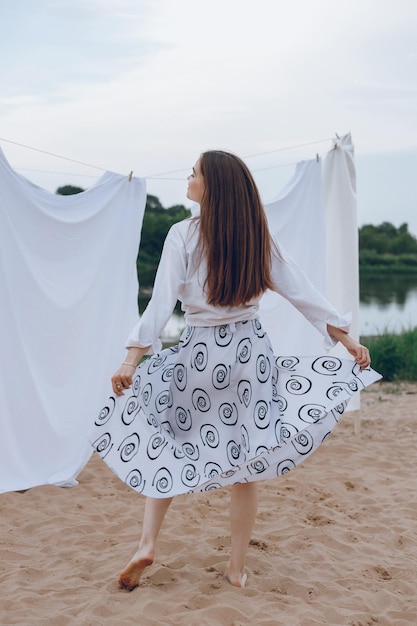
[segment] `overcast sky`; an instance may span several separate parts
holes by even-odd
[[[331,147],[331,137],[351,132],[356,154],[359,223],[408,222],[411,231],[417,236],[417,0],[209,0],[0,0],[0,146],[14,169],[52,192],[60,185],[73,184],[88,188],[102,173],[98,170],[55,158],[2,141],[8,139],[114,171],[146,177],[181,170],[162,177],[176,180],[148,179],[148,192],[158,196],[164,206],[187,202],[185,178],[201,151],[212,148],[229,149],[246,158],[265,200],[273,197],[291,176],[294,162],[325,154]],[[321,142],[290,150],[281,149],[316,141]]]

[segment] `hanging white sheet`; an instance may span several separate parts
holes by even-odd
[[[326,294],[334,306],[340,311],[351,311],[352,315],[351,335],[358,340],[359,336],[359,254],[356,188],[356,172],[354,158],[354,148],[350,133],[334,140],[333,147],[324,158],[322,185],[323,206],[326,234]],[[345,358],[349,355],[343,345],[339,344],[331,350],[331,354]],[[356,394],[348,406],[350,411],[360,409],[360,395]],[[359,425],[358,420],[355,426],[358,433]]]
[[[352,326],[351,333],[354,338],[359,339],[359,273],[357,207],[356,194],[356,176],[354,158],[354,149],[350,134],[334,140],[334,147],[327,154],[323,164],[323,207],[325,227],[327,233],[326,246],[326,292],[333,305],[339,310],[352,310]],[[339,355],[345,357],[347,352],[340,352]]]
[[[316,159],[297,164],[294,175],[276,198],[265,203],[270,228],[320,291],[325,295],[341,314],[352,313],[351,336],[359,338],[359,297],[358,234],[356,198],[356,179],[354,159],[354,150],[350,133],[333,141],[333,148],[324,156],[322,168]],[[268,292],[262,299],[260,308],[261,320],[269,335],[276,354],[297,354],[310,355],[323,351],[321,336],[291,305],[276,294]],[[341,344],[331,350],[331,354],[351,358]],[[359,409],[360,399],[357,394],[349,404],[349,410]]]
[[[124,355],[123,347],[126,331],[137,320],[137,292],[136,259],[146,199],[146,180],[107,172],[93,186],[83,193],[67,196],[56,195],[36,186],[13,170],[0,149],[0,428],[0,491],[20,490],[42,484],[75,484],[75,478],[90,457],[91,449],[86,436],[92,418],[108,392],[109,378]]]
[[[321,293],[325,293],[325,230],[321,200],[321,165],[317,160],[298,162],[292,178],[277,196],[264,204],[270,229],[286,250],[306,273]],[[311,355],[323,352],[323,338],[290,303],[274,292],[267,292],[261,300],[260,318],[270,337],[275,354],[285,355],[296,354]]]

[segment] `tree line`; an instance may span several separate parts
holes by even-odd
[[[408,231],[408,226],[405,222],[397,228],[389,222],[384,222],[377,226],[370,224],[366,224],[359,229],[359,264],[361,272],[368,272],[379,273],[383,272],[398,273],[417,273],[417,239]]]
[[[164,241],[169,230],[173,224],[186,218],[191,215],[190,211],[183,205],[175,205],[165,209],[156,196],[148,195],[143,220],[140,245],[137,260],[137,269],[141,287],[152,287],[161,254]]]
[[[407,223],[403,223],[398,228],[389,222],[384,222],[379,225],[366,224],[359,228],[359,265],[361,273],[417,273],[417,238],[409,232]],[[141,234],[141,240],[137,260],[137,268],[140,279],[141,288],[152,288],[163,245],[166,235],[173,224],[190,216],[190,212],[184,205],[175,205],[168,208],[163,207],[158,197],[148,194],[146,203]],[[67,195],[84,191],[82,188],[69,185],[57,189],[56,194]]]

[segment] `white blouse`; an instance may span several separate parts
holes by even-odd
[[[198,221],[188,218],[172,226],[166,237],[156,276],[151,300],[137,323],[127,338],[126,347],[150,347],[148,353],[158,352],[162,346],[160,336],[169,319],[178,299],[184,312],[185,323],[189,326],[214,326],[258,318],[259,297],[243,305],[236,307],[221,307],[208,304],[203,288],[206,272],[204,260],[198,265],[196,247],[198,236]],[[274,240],[280,255],[273,253],[272,268],[272,278],[278,293],[289,301],[324,336],[324,349],[329,349],[337,343],[327,333],[327,324],[342,328],[348,332],[350,327],[350,316],[341,316],[321,293],[276,240]]]

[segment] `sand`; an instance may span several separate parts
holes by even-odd
[[[360,432],[355,434],[353,413],[347,413],[336,430],[306,463],[280,479],[260,484],[260,512],[247,558],[248,582],[246,589],[233,588],[222,576],[228,556],[228,490],[175,498],[163,528],[155,564],[146,570],[141,586],[131,593],[117,589],[117,576],[136,548],[144,499],[122,484],[95,454],[79,476],[79,486],[65,489],[46,485],[20,493],[7,493],[0,496],[1,557],[0,568],[0,624],[59,626],[71,625],[216,626],[316,626],[331,625],[368,626],[417,625],[417,477],[416,473],[417,385],[377,383],[361,394]]]

